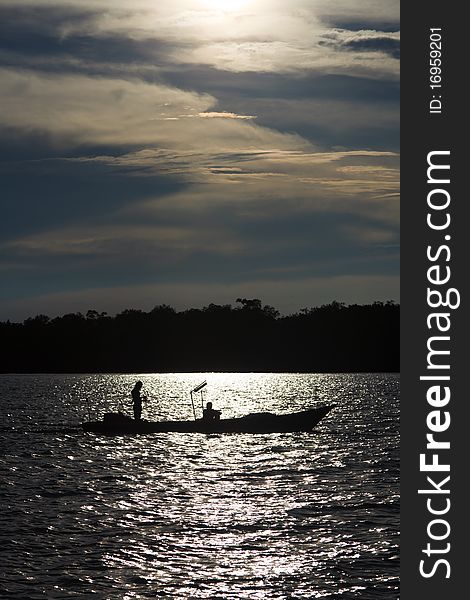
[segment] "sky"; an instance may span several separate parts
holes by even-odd
[[[0,140],[1,208],[0,235],[0,320],[20,320],[41,313],[51,316],[94,309],[114,314],[128,307],[146,310],[163,303],[182,309],[235,302],[238,297],[257,298],[287,314],[336,300],[350,304],[399,299],[399,1],[387,0],[0,0]]]

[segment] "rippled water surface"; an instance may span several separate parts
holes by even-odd
[[[312,598],[355,599],[398,598],[399,545],[399,376],[378,374],[160,374],[139,376],[150,398],[143,415],[146,419],[192,418],[189,390],[205,378],[208,382],[206,397],[228,417],[259,411],[287,412],[333,402],[336,408],[310,433],[262,434],[189,434],[167,433],[136,436],[108,437],[82,433],[79,425],[82,419],[120,407],[130,412],[130,391],[137,377],[126,375],[0,375],[1,424],[0,429],[1,466],[0,471],[0,598],[57,598],[137,599],[152,598],[199,599],[289,599]]]

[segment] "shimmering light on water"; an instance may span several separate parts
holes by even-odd
[[[161,597],[184,599],[391,598],[398,598],[399,455],[398,450],[398,376],[394,375],[202,374],[53,376],[0,376],[2,465],[0,495],[4,509],[0,516],[0,588],[7,598],[60,598],[139,599]],[[143,381],[149,399],[144,415],[147,419],[192,418],[189,390],[206,378],[209,384],[203,400],[211,400],[227,417],[265,410],[283,413],[334,401],[336,408],[312,433],[256,435],[155,434],[146,436],[101,437],[82,433],[77,425],[88,412],[101,414],[119,406],[131,412],[129,393],[137,377]]]

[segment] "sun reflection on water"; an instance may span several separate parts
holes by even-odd
[[[50,597],[132,598],[136,600],[161,596],[178,599],[328,598],[353,597],[368,599],[371,588],[383,598],[396,598],[398,585],[399,464],[398,447],[398,378],[384,375],[300,375],[193,373],[62,377],[51,412],[44,416],[43,397],[49,397],[49,380],[35,380],[28,410],[36,428],[56,417],[57,423],[75,419],[83,398],[93,398],[99,412],[128,395],[136,379],[142,380],[150,398],[145,418],[192,418],[189,390],[206,378],[208,382],[206,397],[228,417],[258,411],[286,412],[316,405],[335,396],[337,408],[311,433],[204,435],[182,433],[108,437],[69,433],[58,435],[14,432],[6,458],[12,463],[5,473],[8,519],[0,517],[0,542],[7,549],[6,572],[15,573],[6,583],[12,600],[23,597],[22,577],[30,577],[30,585],[50,591]],[[17,427],[32,427],[25,418]],[[5,411],[19,414],[13,404]]]

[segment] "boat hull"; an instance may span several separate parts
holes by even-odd
[[[107,413],[102,421],[93,421],[81,423],[84,431],[100,434],[116,435],[131,434],[142,434],[172,432],[191,433],[271,433],[311,431],[331,410],[332,406],[323,406],[314,409],[283,415],[277,415],[270,413],[257,413],[238,418],[222,419],[218,421],[206,422],[201,419],[193,421],[161,421],[157,422],[142,420],[137,421],[121,413]]]

